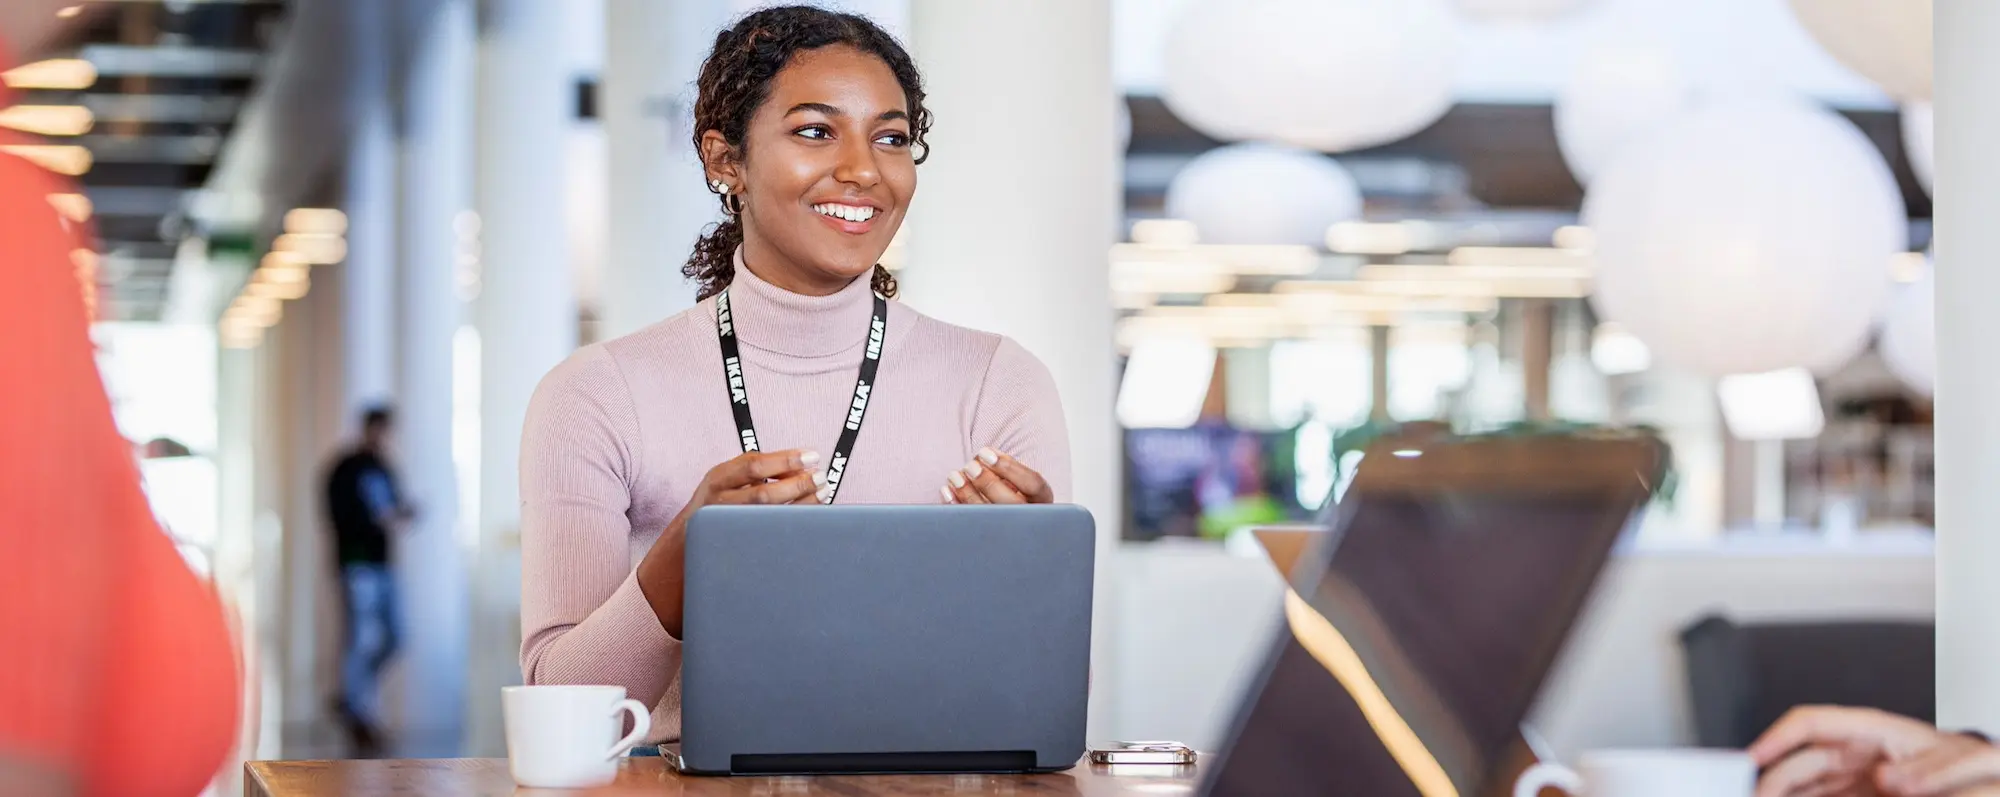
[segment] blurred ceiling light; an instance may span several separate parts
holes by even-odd
[[[310,278],[293,272],[273,273],[260,268],[243,292],[249,296],[273,298],[283,300],[294,300],[302,298],[310,291]]]
[[[224,313],[223,320],[238,323],[247,323],[262,327],[270,327],[282,320],[282,302],[275,298],[240,295]]]
[[[93,205],[86,195],[78,193],[61,193],[48,195],[48,200],[63,217],[74,223],[80,224],[90,219],[93,211]]]
[[[281,250],[274,250],[265,254],[260,263],[261,269],[270,270],[295,271],[304,274],[309,268],[309,263],[297,253]]]
[[[346,258],[347,245],[343,236],[331,234],[286,233],[278,236],[272,243],[273,250],[294,253],[308,263],[316,265],[324,265],[338,263]]]
[[[1552,236],[1552,243],[1556,248],[1581,254],[1585,254],[1593,250],[1595,242],[1594,233],[1590,228],[1578,225],[1565,225],[1557,229]]]
[[[1410,225],[1399,222],[1380,223],[1353,221],[1343,221],[1332,225],[1327,229],[1326,244],[1329,249],[1337,253],[1391,255],[1406,253],[1417,247],[1415,229]]]
[[[1291,292],[1267,294],[1226,293],[1207,297],[1205,304],[1212,307],[1257,307],[1277,309],[1319,317],[1343,313],[1378,315],[1393,315],[1409,313],[1483,313],[1495,310],[1497,303],[1492,297],[1472,296],[1445,296],[1348,291]]]
[[[1725,376],[1718,381],[1717,391],[1723,415],[1732,435],[1740,439],[1755,441],[1811,438],[1819,435],[1824,428],[1825,420],[1818,389],[1811,372],[1802,367],[1762,373]]]
[[[92,155],[85,147],[73,145],[16,145],[0,145],[0,151],[18,156],[47,170],[67,176],[80,176],[89,171],[93,163]]]
[[[17,105],[0,109],[0,127],[46,136],[78,136],[87,133],[92,127],[94,119],[90,109],[78,106],[43,105]]]
[[[1131,236],[1133,242],[1148,246],[1171,247],[1187,247],[1199,243],[1199,234],[1196,225],[1191,221],[1180,219],[1162,218],[1164,219],[1146,219],[1135,222],[1132,227]]]
[[[1447,254],[1447,264],[1457,266],[1541,267],[1549,266],[1564,267],[1586,267],[1590,265],[1588,256],[1576,251],[1547,247],[1513,247],[1467,246],[1453,249]]]
[[[1159,339],[1136,344],[1126,364],[1116,400],[1116,411],[1120,424],[1126,428],[1187,428],[1199,419],[1215,368],[1216,349],[1208,341],[1196,339]]]
[[[1109,258],[1114,267],[1133,265],[1199,265],[1208,267],[1213,272],[1247,275],[1307,275],[1319,267],[1320,254],[1310,247],[1282,245],[1196,245],[1170,247],[1136,243],[1112,245]]]
[[[310,235],[344,235],[348,228],[348,218],[341,210],[329,208],[297,208],[286,212],[283,221],[285,232]]]
[[[1600,373],[1608,375],[1617,375],[1643,372],[1651,367],[1650,351],[1644,343],[1621,326],[1611,321],[1598,325],[1592,334],[1590,359]]]
[[[1357,281],[1363,289],[1372,292],[1425,295],[1484,296],[1503,298],[1578,298],[1588,295],[1591,272],[1587,267],[1572,266],[1441,266],[1374,264],[1361,267],[1356,272]],[[1287,283],[1280,283],[1280,290],[1298,290]]]
[[[98,75],[95,66],[86,60],[71,58],[46,60],[22,65],[0,73],[0,81],[15,89],[66,90],[82,90],[91,87],[96,81]]]
[[[1114,309],[1125,310],[1136,310],[1151,307],[1157,303],[1159,296],[1153,293],[1138,292],[1114,291],[1112,297]]]
[[[1898,283],[1906,284],[1915,282],[1922,278],[1929,264],[1929,257],[1923,252],[1906,252],[1893,255],[1891,263],[1891,273],[1894,280]]]

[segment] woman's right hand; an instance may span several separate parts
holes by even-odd
[[[687,519],[702,506],[758,504],[821,504],[826,475],[817,467],[821,457],[815,452],[794,449],[774,452],[747,452],[711,468],[688,501],[648,551],[637,568],[638,585],[664,628],[677,639],[681,637],[685,573],[685,527]]]

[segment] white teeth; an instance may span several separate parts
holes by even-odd
[[[827,203],[813,206],[814,211],[822,214],[852,222],[863,222],[872,218],[876,213],[876,209],[871,207],[851,206],[834,203]]]

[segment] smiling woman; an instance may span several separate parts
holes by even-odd
[[[637,333],[582,349],[546,376],[530,406],[521,455],[524,674],[530,684],[615,684],[653,707],[653,739],[678,739],[685,520],[703,505],[758,503],[1048,503],[1070,500],[1069,448],[1059,400],[1047,368],[1012,340],[935,321],[895,302],[896,282],[879,264],[914,196],[931,120],[917,68],[899,43],[868,19],[804,6],[756,11],[719,34],[698,80],[694,135],[723,218],[699,241],[682,272],[700,285],[698,306]]]

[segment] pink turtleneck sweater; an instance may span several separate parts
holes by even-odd
[[[712,467],[741,453],[724,379],[711,298],[674,317],[624,337],[582,348],[545,377],[530,404],[521,451],[523,626],[522,670],[528,684],[616,684],[653,708],[651,737],[658,742],[680,738],[680,642],[664,631],[638,587],[633,570]],[[880,371],[838,500],[842,504],[936,504],[949,472],[967,465],[983,445],[1009,453],[1050,480],[1058,502],[1070,501],[1070,453],[1057,392],[1045,366],[1011,339],[945,324],[891,301]],[[758,437],[765,451],[804,448],[829,456],[842,428],[866,341],[873,300],[866,276],[831,297],[792,294],[758,278],[739,263],[730,295]]]

